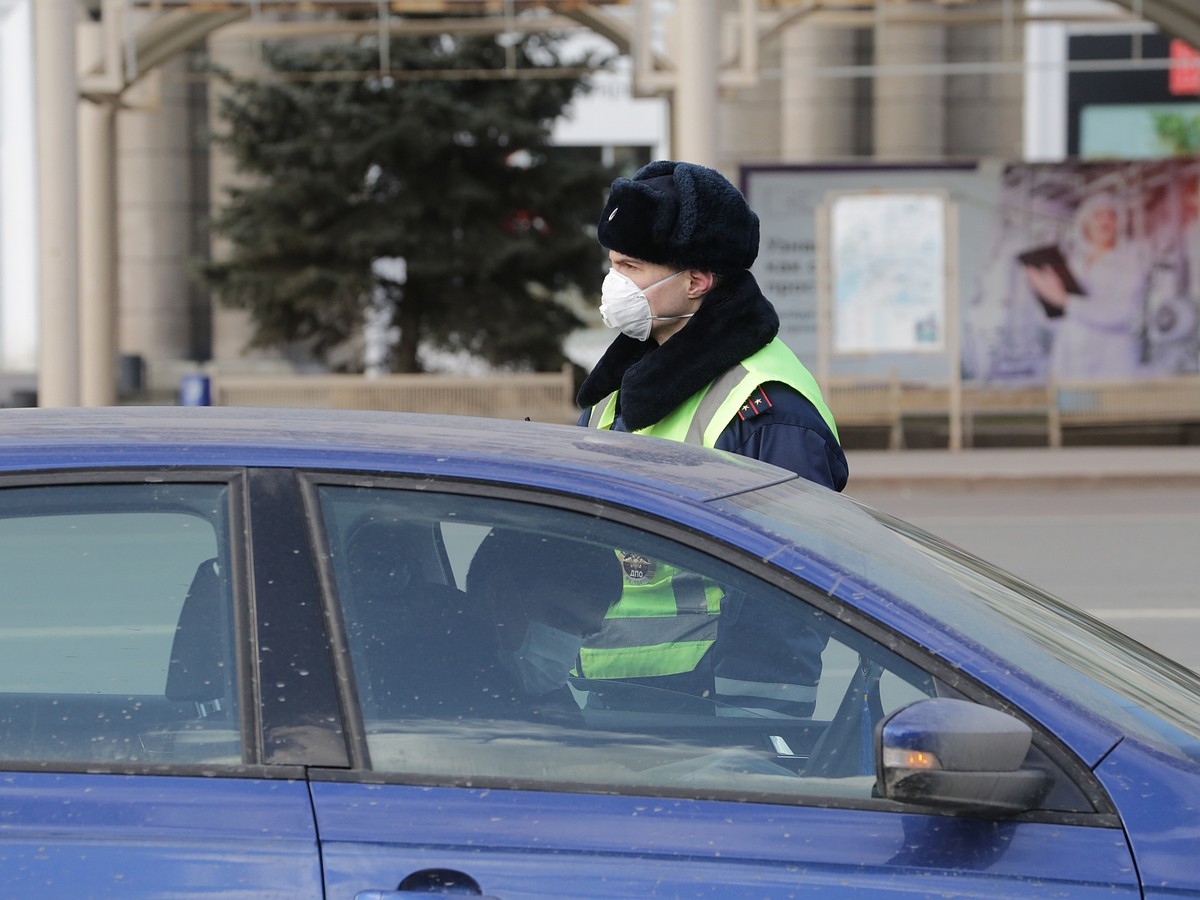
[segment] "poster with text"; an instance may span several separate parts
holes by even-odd
[[[832,350],[835,354],[941,352],[945,350],[946,294],[946,254],[944,198],[928,193],[869,194],[838,195],[831,204]]]
[[[819,275],[823,268],[818,257],[818,213],[843,195],[935,195],[957,210],[955,282],[944,289],[965,298],[974,287],[993,233],[996,198],[1002,166],[990,164],[920,165],[851,164],[835,166],[807,166],[749,167],[742,173],[747,198],[761,220],[760,250],[753,271],[764,293],[780,313],[780,337],[814,370],[820,356],[818,320]],[[911,308],[897,317],[909,324],[893,323],[884,327],[892,336],[870,338],[873,351],[830,354],[829,373],[837,377],[885,377],[893,371],[908,382],[945,381],[948,373],[946,320],[912,315]],[[854,260],[844,253],[843,272],[853,279]],[[939,266],[919,263],[926,273]],[[919,301],[937,307],[937,299]],[[914,344],[928,352],[911,352]],[[881,239],[881,253],[890,253]],[[912,296],[923,295],[914,285]]]

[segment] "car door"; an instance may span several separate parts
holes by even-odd
[[[731,563],[700,537],[650,520],[605,520],[592,507],[575,510],[514,492],[320,478],[309,486],[312,519],[324,524],[323,551],[347,671],[345,704],[352,712],[351,768],[310,771],[328,898],[370,898],[439,891],[500,897],[759,896],[1027,896],[1044,888],[1065,897],[1139,896],[1136,878],[1120,824],[1077,783],[1087,775],[1064,765],[1050,742],[1034,742],[1027,763],[1049,772],[1053,784],[1042,810],[1008,819],[942,814],[877,796],[873,736],[883,717],[921,699],[963,696],[933,661],[903,652],[895,638],[824,597],[768,583],[750,558]],[[670,672],[586,677],[582,654],[563,687],[549,690],[557,643],[567,643],[585,594],[606,605],[600,628],[574,627],[586,644],[611,650],[623,633],[637,653],[667,650]],[[651,612],[617,613],[634,582],[646,582],[669,572],[669,592],[695,625],[655,645]],[[572,614],[553,622],[539,591],[569,596]],[[617,607],[606,593],[617,566]],[[696,662],[683,671],[681,643]],[[708,598],[689,606],[684,596]]]
[[[263,766],[251,673],[255,662],[247,612],[246,487],[242,472],[154,471],[46,475],[0,479],[0,799],[0,895],[7,897],[320,897],[321,886],[311,809],[301,767]]]

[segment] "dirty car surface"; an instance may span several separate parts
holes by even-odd
[[[378,898],[426,892],[504,897],[782,896],[1163,897],[1200,893],[1200,689],[1195,675],[1066,605],[915,528],[767,465],[651,438],[490,419],[324,411],[123,408],[103,410],[7,410],[0,413],[0,642],[0,895]]]

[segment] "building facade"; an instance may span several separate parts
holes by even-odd
[[[752,66],[740,35],[748,20],[742,0],[707,0],[703,3],[650,0],[645,4],[600,4],[597,13],[615,25],[606,35],[576,20],[578,40],[606,43],[623,58],[614,71],[597,77],[598,88],[557,130],[563,145],[595,146],[601,154],[628,147],[650,156],[673,156],[685,145],[678,93],[666,73],[685,51],[678,43],[696,9],[711,12],[717,64],[737,77],[719,76],[714,101],[707,108],[715,138],[711,163],[736,181],[745,166],[942,163],[959,160],[1047,161],[1066,156],[1065,92],[1068,38],[1088,31],[1145,33],[1153,30],[1121,6],[1101,0],[1028,0],[1029,18],[1012,16],[1013,3],[944,4],[914,0],[901,4],[849,4],[839,13],[804,15],[800,4],[757,3]],[[205,54],[241,74],[254,73],[262,41],[274,38],[285,15],[263,4],[263,14],[212,31],[206,42],[165,61],[121,96],[115,113],[116,354],[122,394],[168,396],[187,372],[289,370],[301,361],[293,354],[248,351],[249,325],[242,313],[225,309],[191,278],[192,260],[223,250],[211,240],[206,222],[237,174],[208,139],[218,98],[216,83],[197,74],[187,55]],[[0,192],[5,216],[0,221],[0,371],[27,376],[35,362],[36,292],[19,262],[37,257],[20,239],[30,202],[18,186],[31,184],[31,142],[10,137],[30,133],[32,93],[14,103],[11,86],[21,82],[21,55],[8,52],[9,41],[29,40],[31,0],[0,0],[0,89],[8,89],[0,110]],[[119,7],[125,7],[124,35],[148,29],[163,12],[151,4],[79,3],[80,28],[103,28]],[[80,71],[94,70],[102,62],[81,57]],[[645,59],[659,59],[658,72],[646,72]]]

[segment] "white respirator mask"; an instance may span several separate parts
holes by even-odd
[[[532,695],[539,696],[566,685],[569,674],[575,665],[583,642],[582,638],[535,620],[529,623],[521,645],[517,650],[506,654],[502,661],[518,679],[525,691]]]
[[[676,316],[653,316],[647,296],[648,291],[682,274],[682,269],[642,289],[626,275],[611,268],[603,280],[600,309],[602,319],[607,326],[618,330],[635,340],[644,341],[649,337],[653,321],[690,318],[692,314]]]

